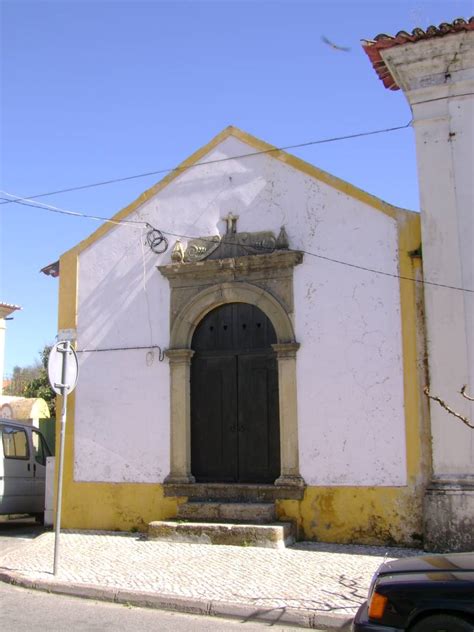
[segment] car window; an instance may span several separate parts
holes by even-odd
[[[25,430],[13,427],[2,427],[2,437],[3,449],[5,458],[18,459],[29,459],[29,450],[27,434]]]
[[[34,454],[36,462],[42,465],[46,465],[46,457],[50,456],[50,452],[46,443],[43,436],[37,431],[33,430],[32,433],[32,438]]]

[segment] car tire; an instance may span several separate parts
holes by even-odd
[[[474,632],[474,625],[465,620],[455,616],[442,614],[430,616],[418,622],[414,627],[410,628],[410,632]]]

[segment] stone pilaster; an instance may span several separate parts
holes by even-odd
[[[284,343],[282,344],[273,344],[272,346],[277,356],[278,367],[280,422],[280,438],[281,474],[274,484],[284,486],[288,485],[297,486],[304,486],[304,481],[299,472],[298,420],[297,413],[296,357],[297,351],[300,347],[299,343]]]
[[[169,360],[170,370],[170,413],[172,421],[171,428],[170,472],[165,482],[174,484],[191,483],[195,481],[191,473],[191,451],[190,428],[190,365],[194,351],[190,349],[170,349],[165,352]]]

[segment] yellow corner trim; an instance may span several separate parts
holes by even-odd
[[[77,304],[78,276],[78,271],[79,261],[74,248],[61,256],[60,261],[59,294],[59,302],[58,329],[75,329],[77,318],[76,308]]]
[[[402,216],[398,222],[399,273],[402,277],[399,282],[401,317],[404,395],[406,445],[407,471],[409,484],[416,484],[421,480],[425,461],[425,453],[428,448],[424,443],[426,439],[423,433],[422,404],[420,400],[421,394],[421,377],[419,365],[419,341],[417,337],[417,329],[420,316],[417,306],[417,296],[420,290],[419,284],[409,279],[421,278],[419,271],[419,261],[414,261],[409,253],[419,247],[421,240],[421,227],[419,213]]]

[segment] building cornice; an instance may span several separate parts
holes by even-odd
[[[276,251],[270,254],[249,255],[240,257],[179,263],[173,263],[161,266],[157,266],[162,275],[172,281],[191,279],[210,279],[221,282],[225,280],[237,280],[241,277],[245,277],[250,273],[260,271],[290,269],[302,262],[303,258],[303,252],[294,250]]]

